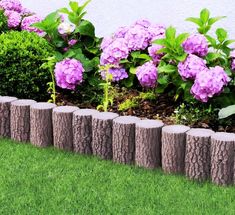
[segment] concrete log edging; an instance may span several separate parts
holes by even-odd
[[[54,147],[84,154],[92,154],[100,157],[103,159],[111,159],[115,162],[126,164],[135,164],[138,166],[150,169],[156,168],[162,166],[163,171],[167,173],[183,173],[190,179],[201,181],[210,179],[214,183],[218,185],[228,185],[235,184],[235,133],[214,132],[208,129],[191,129],[187,126],[177,125],[164,126],[162,122],[157,120],[142,120],[137,117],[131,116],[120,116],[116,113],[106,112],[101,113],[95,110],[87,109],[80,109],[74,106],[62,106],[58,107],[50,103],[37,103],[32,100],[19,100],[14,97],[0,96],[0,137],[9,137],[20,142],[30,141],[34,146],[44,147],[52,145],[54,141]]]

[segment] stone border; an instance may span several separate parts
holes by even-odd
[[[0,96],[0,137],[6,137],[23,142],[29,141],[34,145],[40,147],[45,147],[53,145],[54,147],[82,154],[99,156],[102,159],[111,159],[115,162],[140,166],[145,168],[152,169],[161,167],[165,173],[176,174],[184,174],[190,179],[198,181],[210,180],[217,185],[228,185],[235,184],[235,133],[214,132],[208,129],[190,129],[189,127],[181,125],[175,125],[165,126],[160,120],[142,120],[136,117],[130,116],[120,116],[116,113],[100,112],[90,109],[82,109],[72,106],[58,106],[48,103],[37,103],[31,100],[18,100],[14,97]]]

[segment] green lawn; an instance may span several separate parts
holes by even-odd
[[[120,214],[138,214],[142,215],[153,214],[178,214],[182,215],[211,214],[223,214],[230,215],[235,214],[235,187],[224,188],[213,185],[209,183],[200,184],[189,181],[183,177],[166,175],[159,170],[155,171],[150,171],[139,168],[115,164],[109,161],[102,161],[96,158],[83,156],[66,152],[59,151],[52,148],[46,149],[41,149],[25,144],[19,144],[9,140],[0,140],[0,214],[28,214],[32,215],[39,214]]]

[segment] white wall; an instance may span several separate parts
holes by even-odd
[[[167,26],[172,25],[176,27],[181,31],[195,31],[194,25],[183,20],[190,16],[197,16],[202,8],[208,8],[213,16],[220,16],[224,15],[228,17],[216,25],[217,26],[223,27],[229,30],[230,38],[235,38],[235,0],[93,0],[87,8],[88,13],[86,18],[93,22],[96,27],[96,32],[98,36],[105,36],[111,34],[118,26],[128,25],[141,18],[146,18],[155,23],[162,23]],[[24,6],[29,8],[41,15],[45,15],[61,7],[68,5],[69,0],[21,0]]]

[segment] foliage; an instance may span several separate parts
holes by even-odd
[[[65,8],[60,9],[50,14],[41,22],[32,25],[42,30],[46,33],[45,37],[52,46],[56,49],[56,53],[54,57],[56,62],[59,62],[66,58],[69,58],[79,60],[82,64],[85,70],[83,77],[83,82],[81,86],[77,86],[76,92],[80,94],[80,99],[85,100],[92,100],[96,103],[98,103],[100,98],[96,95],[100,92],[100,79],[98,73],[97,74],[98,69],[100,50],[99,51],[100,38],[95,36],[95,29],[92,23],[87,20],[82,19],[86,13],[84,10],[86,6],[90,1],[85,2],[83,5],[79,6],[78,2],[70,1],[69,5],[71,9]],[[70,32],[65,35],[61,35],[59,31],[59,26],[64,23],[70,25],[74,25],[74,31]],[[65,13],[71,23],[68,23],[62,19],[61,13]]]
[[[8,31],[7,17],[4,15],[4,11],[0,9],[0,34],[4,32]]]
[[[53,54],[53,50],[47,42],[47,41],[35,34],[36,33],[10,31],[10,32],[0,35],[0,69],[0,78],[1,82],[0,89],[0,95],[16,96],[19,98],[26,98],[39,100],[43,100],[48,98],[47,93],[47,84],[51,79],[49,70],[41,67],[44,62],[44,59],[48,57]]]
[[[118,110],[122,112],[128,110],[132,108],[138,107],[139,104],[137,100],[138,100],[136,97],[131,99],[126,99],[124,102],[119,105]]]
[[[219,113],[219,118],[222,119],[226,118],[235,114],[235,105],[230,105],[232,106],[229,106],[220,110]]]

